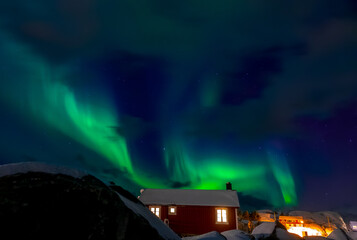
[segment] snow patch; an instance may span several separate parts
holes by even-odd
[[[283,229],[279,228],[276,228],[276,235],[279,240],[301,240],[301,239],[298,235],[292,234]]]
[[[330,238],[326,238],[321,236],[305,236],[304,239],[307,240],[332,240]]]
[[[344,230],[340,229],[337,229],[333,231],[328,237],[329,238],[335,240],[351,240],[351,239]]]
[[[255,228],[253,230],[252,234],[255,238],[256,239],[263,239],[268,237],[271,236],[274,231],[276,227],[276,223],[274,222],[265,222],[259,225]]]
[[[219,233],[215,231],[212,231],[214,232],[210,232],[202,235],[190,237],[181,238],[184,240],[226,240],[226,238]]]
[[[247,233],[243,232],[245,231],[237,230],[231,230],[223,232],[220,234],[222,235],[228,240],[249,240],[253,239],[253,237]]]
[[[349,232],[348,231],[348,236],[354,240],[357,240],[357,232],[351,232],[353,231]]]
[[[270,222],[265,222],[259,225],[255,228],[254,229],[252,233],[253,235],[260,234],[268,235],[270,236],[273,232],[276,226],[276,225],[275,221],[274,223]]]

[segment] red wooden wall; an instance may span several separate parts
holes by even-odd
[[[212,231],[216,231],[221,232],[229,230],[236,229],[236,216],[235,207],[224,207],[227,211],[228,224],[216,224],[216,207],[198,206],[176,206],[176,215],[168,215],[169,206],[161,206],[161,220],[169,219],[169,227],[175,232],[180,235],[197,234],[203,234]]]

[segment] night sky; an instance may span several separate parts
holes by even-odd
[[[57,164],[83,169],[106,181],[112,181],[138,195],[141,188],[173,188],[224,189],[226,181],[231,181],[243,201],[257,207],[293,207],[309,210],[338,210],[356,213],[357,191],[357,6],[356,0],[274,1],[213,0],[197,1],[137,0],[41,0],[35,1],[14,0],[0,2],[0,163],[35,161]]]

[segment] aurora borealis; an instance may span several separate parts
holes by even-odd
[[[337,2],[332,0],[304,1],[241,1],[237,0],[217,1],[174,1],[150,0],[130,1],[68,0],[40,1],[30,4],[22,0],[0,3],[0,131],[0,163],[27,161],[41,161],[84,169],[106,181],[113,181],[137,195],[140,188],[173,188],[224,189],[226,182],[231,181],[235,189],[248,199],[262,207],[291,207],[331,209],[353,208],[357,195],[353,174],[357,168],[357,67],[356,2],[347,0]],[[340,195],[348,195],[349,199],[340,199]]]

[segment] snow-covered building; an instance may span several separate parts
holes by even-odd
[[[261,222],[275,222],[276,220],[276,215],[273,213],[259,212],[258,210],[259,220]]]
[[[311,236],[325,236],[326,238],[326,233],[324,229],[319,225],[311,221],[305,221],[303,217],[304,216],[280,216],[279,218],[279,222],[283,224],[286,228],[289,233],[297,234],[298,235],[302,237]]]
[[[357,221],[350,221],[350,226],[352,230],[353,231],[357,231]]]
[[[145,204],[149,209],[179,235],[184,236],[207,233],[207,232],[214,231],[221,232],[234,229],[238,229],[238,225],[237,212],[240,207],[237,192],[233,190],[204,190],[182,189],[146,189],[141,191],[141,196],[139,196],[139,200]]]
[[[279,222],[283,224],[286,227],[303,227],[304,221],[302,216],[280,216],[279,218]]]

